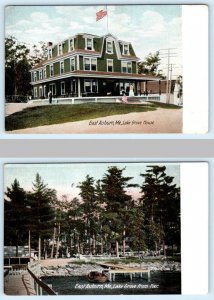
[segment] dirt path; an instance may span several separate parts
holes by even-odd
[[[117,115],[105,117],[89,120],[80,121],[76,122],[69,122],[61,124],[57,124],[17,130],[11,131],[6,132],[8,133],[19,134],[77,134],[81,133],[85,134],[90,133],[96,134],[119,133],[123,134],[130,133],[182,133],[182,109],[164,109],[160,108],[155,111],[151,111],[136,113],[132,113],[121,115]]]

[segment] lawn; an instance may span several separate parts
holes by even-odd
[[[172,105],[166,105],[158,103],[149,103],[145,105],[137,104],[132,105],[128,105],[117,103],[89,103],[87,104],[65,105],[54,105],[40,106],[27,108],[21,111],[8,116],[5,119],[5,127],[6,131],[10,131],[18,129],[30,128],[39,126],[57,124],[76,121],[87,120],[114,115],[127,114],[133,112],[144,112],[148,111],[155,110],[159,107],[166,108],[179,108]]]

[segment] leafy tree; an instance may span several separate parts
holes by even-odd
[[[5,38],[5,91],[6,95],[25,95],[30,94],[31,89],[30,84],[31,78],[29,73],[31,66],[29,58],[29,54],[30,50],[26,46],[24,43],[19,43],[14,37],[10,36]]]
[[[31,59],[32,63],[33,66],[39,63],[47,58],[47,53],[48,49],[47,48],[47,44],[45,42],[41,41],[36,45],[35,43],[33,46],[33,55],[31,55]]]
[[[178,98],[182,98],[183,94],[183,79],[182,75],[179,75],[177,78],[177,83],[179,87],[178,94]]]
[[[28,200],[29,204],[31,208],[31,215],[32,221],[31,226],[32,230],[38,239],[38,256],[41,260],[41,239],[50,238],[52,231],[53,233],[55,212],[54,208],[56,200],[56,190],[48,188],[44,183],[40,175],[37,172],[35,180],[33,183],[33,192],[29,193]]]
[[[6,245],[16,245],[16,256],[18,256],[18,245],[23,245],[27,240],[28,234],[26,221],[27,219],[26,202],[27,198],[26,197],[26,193],[22,187],[21,188],[19,182],[16,178],[11,185],[11,187],[7,187],[7,191],[5,192],[6,198],[4,202],[5,207],[4,208],[5,215],[4,216],[4,237]]]
[[[149,166],[145,174],[140,174],[145,180],[142,185],[141,188],[142,197],[141,198],[143,205],[144,216],[145,232],[147,239],[147,245],[150,249],[157,250],[160,248],[160,242],[162,242],[164,253],[165,255],[165,243],[171,241],[171,243],[176,242],[178,246],[180,242],[177,237],[175,240],[175,237],[173,231],[176,227],[176,233],[180,232],[180,199],[179,188],[176,188],[176,184],[173,184],[174,177],[168,176],[165,172],[167,167],[163,166]]]
[[[162,74],[162,71],[158,70],[158,68],[160,64],[160,60],[161,60],[159,56],[159,52],[157,52],[154,54],[150,53],[145,59],[145,60],[138,63],[138,72],[139,74],[143,74],[157,76],[163,79],[166,77]]]

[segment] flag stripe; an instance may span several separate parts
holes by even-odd
[[[107,11],[101,10],[97,12],[96,15],[96,21],[98,21],[107,15]]]

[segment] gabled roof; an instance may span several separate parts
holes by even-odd
[[[87,54],[94,55],[98,57],[102,57],[104,47],[104,43],[106,39],[111,39],[114,41],[117,55],[118,59],[128,59],[136,61],[140,60],[139,59],[136,55],[125,55],[121,53],[120,44],[118,43],[122,43],[131,44],[130,42],[126,42],[116,39],[118,38],[110,33],[109,33],[102,36],[92,35],[94,34],[82,33],[78,33],[73,36],[76,37],[80,35],[83,36],[91,36],[95,38],[99,38],[102,39],[102,45],[100,51],[89,50],[81,49],[75,49],[71,52],[67,52],[59,56],[52,57],[51,59],[47,59],[34,66],[32,69],[33,70],[40,68],[42,68],[45,64],[53,62],[56,60],[63,58],[69,55],[76,54]],[[52,48],[53,48],[60,43],[56,43],[58,44],[53,45]],[[64,42],[69,39],[69,38],[64,40]]]

